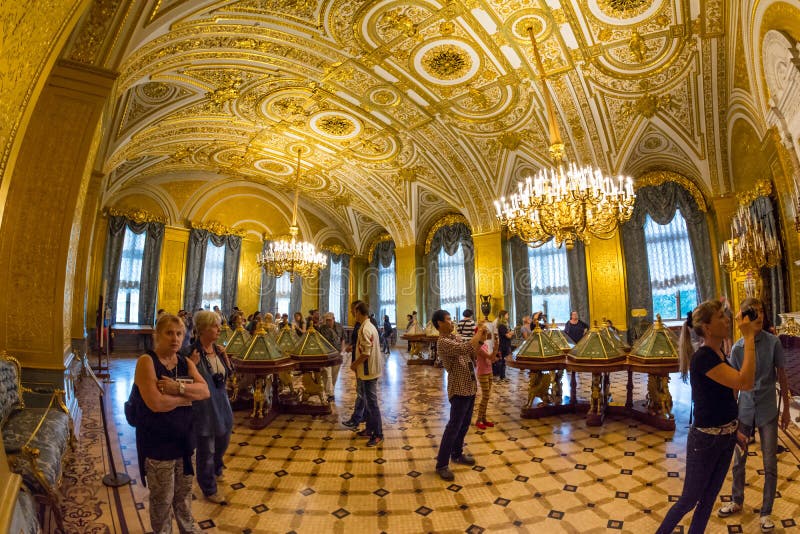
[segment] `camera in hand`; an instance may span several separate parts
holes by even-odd
[[[214,382],[214,383],[217,388],[224,388],[226,384],[225,375],[222,373],[216,373],[211,376]]]
[[[756,309],[752,308],[747,308],[742,311],[742,317],[748,317],[751,322],[756,320],[758,316],[758,312]]]

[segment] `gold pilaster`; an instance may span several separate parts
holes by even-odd
[[[475,272],[476,302],[472,303],[472,308],[475,313],[475,317],[482,317],[480,311],[480,295],[492,294],[492,319],[497,312],[505,307],[504,290],[504,278],[502,260],[502,235],[500,231],[476,235],[472,235],[475,253]]]
[[[84,202],[91,175],[85,168],[96,156],[96,135],[103,108],[114,80],[113,73],[60,62],[54,69],[35,107],[14,168],[7,195],[0,234],[0,264],[7,266],[0,274],[0,293],[12,298],[0,300],[0,345],[19,358],[24,366],[63,370],[71,354],[72,307]],[[31,199],[37,199],[35,210],[30,207]],[[37,317],[35,328],[30,321],[30,317]],[[34,238],[30,232],[39,230]]]
[[[616,327],[621,330],[627,330],[627,297],[625,264],[622,251],[620,234],[618,230],[610,240],[593,239],[586,249],[587,272],[590,310],[591,321],[599,321],[603,318],[611,319]]]
[[[247,315],[260,308],[260,300],[262,269],[257,264],[256,258],[257,254],[261,252],[263,244],[262,240],[251,236],[242,240],[242,248],[240,258],[238,281],[238,295],[236,305]],[[268,310],[260,310],[263,312]]]
[[[302,278],[302,303],[299,310],[291,310],[291,314],[297,311],[302,311],[304,318],[307,314],[309,309],[319,309],[319,272],[315,276]]]
[[[410,246],[395,248],[396,294],[396,322],[402,329],[407,325],[405,316],[413,311],[417,311],[421,318],[423,311],[423,252],[422,247],[411,245]]]
[[[183,308],[183,301],[184,285],[189,238],[189,229],[166,227],[165,230],[159,269],[158,308],[163,308],[172,314]],[[196,310],[187,310],[193,313]]]

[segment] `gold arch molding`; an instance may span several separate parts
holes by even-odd
[[[460,214],[448,214],[443,217],[433,224],[426,237],[424,251],[426,255],[430,252],[432,241],[437,231],[442,228],[447,226],[451,226],[459,223],[463,224],[472,230],[471,226],[465,217]]]
[[[694,182],[682,175],[671,171],[651,171],[645,173],[636,179],[634,183],[635,189],[651,186],[658,186],[667,182],[674,182],[681,186],[689,192],[695,201],[700,211],[707,212],[707,205],[704,195]]]

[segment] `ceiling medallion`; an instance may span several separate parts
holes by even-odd
[[[422,57],[422,62],[429,72],[441,79],[448,80],[452,80],[460,77],[469,70],[472,64],[471,58],[462,50],[452,45],[439,45],[427,51]]]
[[[338,112],[323,112],[314,116],[310,122],[310,127],[318,134],[339,139],[350,139],[361,133],[361,126],[351,118]]]
[[[598,7],[607,15],[617,18],[632,18],[637,16],[648,10],[653,2],[653,0],[597,0]]]

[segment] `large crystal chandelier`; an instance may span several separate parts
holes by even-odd
[[[720,264],[727,272],[746,272],[744,287],[746,295],[750,297],[756,296],[757,285],[755,275],[763,267],[771,268],[779,264],[782,254],[778,238],[771,229],[767,230],[761,220],[753,216],[748,206],[740,205],[731,222],[731,232],[732,238],[724,242],[719,253]]]
[[[320,269],[325,268],[327,263],[327,255],[317,252],[313,244],[297,240],[298,231],[297,216],[299,193],[301,157],[301,148],[297,147],[297,156],[296,187],[294,198],[292,221],[289,231],[291,239],[282,239],[270,242],[266,250],[257,255],[257,262],[267,274],[277,277],[282,276],[285,271],[289,273],[291,282],[298,275],[302,277],[314,277]]]
[[[588,243],[592,236],[604,239],[612,237],[618,226],[628,220],[632,214],[635,197],[631,178],[619,176],[615,179],[603,175],[600,171],[589,166],[583,167],[564,163],[564,146],[557,126],[552,99],[544,80],[544,70],[534,35],[533,25],[526,28],[533,47],[534,56],[542,81],[542,92],[548,115],[550,142],[550,152],[555,168],[541,170],[538,174],[518,184],[518,191],[509,198],[501,197],[495,204],[498,220],[507,227],[511,235],[517,235],[532,247],[539,247],[554,238],[559,248],[563,242],[570,251],[577,239]]]

